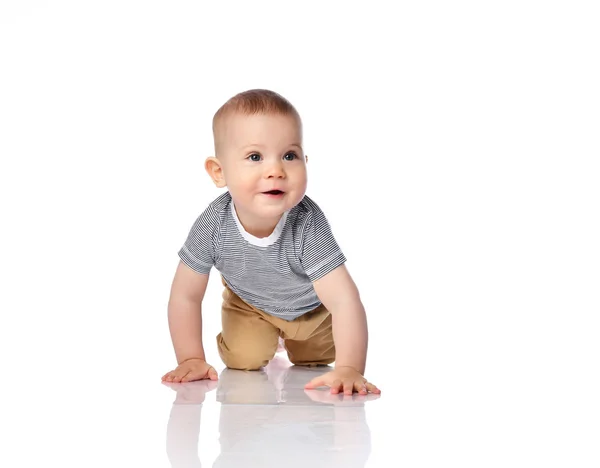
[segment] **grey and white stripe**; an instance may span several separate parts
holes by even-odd
[[[274,231],[268,238],[258,239],[246,232],[239,221],[230,195],[227,191],[215,199],[195,221],[179,253],[181,260],[192,269],[202,274],[208,274],[213,266],[219,271],[230,288],[244,301],[272,315],[287,320],[292,320],[318,307],[320,302],[311,283],[322,277],[344,263],[346,259],[335,239],[325,215],[316,203],[307,196],[297,205],[284,214]]]

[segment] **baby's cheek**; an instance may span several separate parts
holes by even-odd
[[[250,175],[249,176],[236,180],[234,188],[238,195],[243,196],[247,196],[252,193],[254,193],[260,190],[259,183],[255,179],[255,178]]]

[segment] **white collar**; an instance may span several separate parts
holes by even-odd
[[[271,234],[267,237],[263,238],[259,238],[249,233],[245,230],[238,217],[233,201],[231,201],[231,212],[239,231],[243,238],[251,244],[262,247],[265,247],[274,244],[279,239],[287,218],[289,211],[284,212],[281,218]]]

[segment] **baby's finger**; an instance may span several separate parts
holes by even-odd
[[[316,377],[306,384],[305,387],[307,389],[311,389],[326,385],[326,384],[325,380],[321,377]]]
[[[354,388],[359,394],[364,395],[368,393],[367,386],[366,388],[366,383],[363,381],[358,381],[354,383]]]
[[[382,392],[376,386],[368,382],[367,381],[366,386],[367,390],[371,392],[372,393],[379,394]]]
[[[180,370],[176,370],[173,374],[173,382],[181,383],[183,376],[185,376],[189,371]]]
[[[338,394],[343,387],[341,380],[337,379],[333,381],[333,382],[331,385],[331,391],[329,391],[333,394]]]
[[[343,388],[344,394],[348,395],[352,395],[354,388],[354,382],[351,380],[345,380],[343,384]]]
[[[190,371],[186,372],[188,373],[183,374],[181,378],[181,382],[187,382],[191,380],[196,380],[191,377],[193,377],[193,373]]]
[[[216,370],[212,367],[210,367],[208,371],[207,375],[209,379],[214,381],[218,380],[218,374]]]

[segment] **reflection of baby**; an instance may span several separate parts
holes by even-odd
[[[370,433],[366,420],[363,402],[380,397],[376,394],[362,395],[332,394],[328,391],[303,389],[307,377],[315,377],[328,371],[326,370],[289,367],[276,358],[262,371],[246,371],[225,369],[218,382],[217,399],[221,404],[219,428],[221,452],[212,467],[261,467],[280,466],[292,467],[329,466],[364,467],[370,453]],[[199,467],[198,448],[200,405],[178,405],[182,409],[175,411],[176,399],[169,423],[167,438],[167,448],[173,468],[186,467]],[[204,400],[204,392],[212,390],[207,385],[194,387],[202,396],[197,397],[196,401]],[[179,392],[191,383],[169,385]],[[170,439],[175,437],[180,440],[169,443]]]
[[[168,423],[166,448],[168,457],[173,468],[202,468],[198,453],[198,447],[202,406],[206,393],[217,387],[217,381],[204,380],[182,384],[166,384],[177,392]]]

